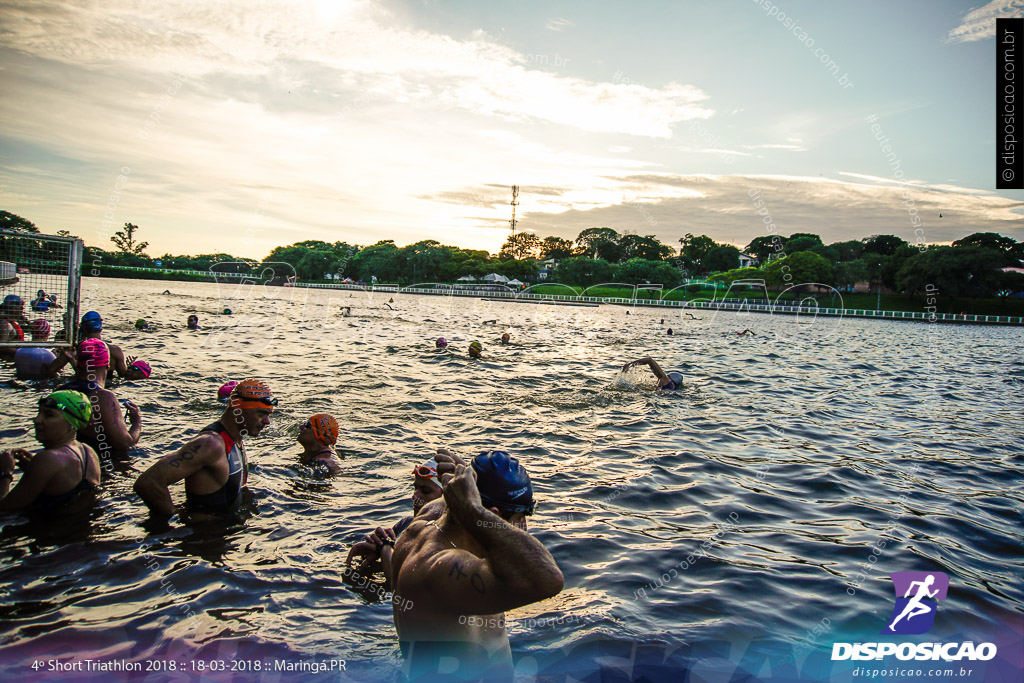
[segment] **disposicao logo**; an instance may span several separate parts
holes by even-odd
[[[896,572],[891,575],[896,597],[892,615],[881,635],[917,635],[926,633],[933,627],[938,607],[938,601],[945,600],[949,584],[949,577],[941,572]],[[964,659],[971,661],[987,661],[995,657],[998,648],[992,643],[979,643],[968,642],[914,643],[910,642],[894,643],[834,643],[831,660],[879,660],[894,654],[900,660],[933,660],[956,661]]]
[[[949,577],[943,572],[893,572],[891,576],[896,595],[895,605],[890,623],[881,633],[886,634],[914,635],[927,633],[932,627],[938,607],[938,601],[945,600],[949,583]]]

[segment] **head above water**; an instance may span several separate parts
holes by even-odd
[[[336,444],[339,436],[339,426],[337,421],[332,415],[324,413],[312,415],[307,422],[314,438],[321,446],[331,446]]]
[[[510,340],[510,334],[506,332],[501,335],[501,343],[504,344],[508,344]]]
[[[78,343],[77,350],[77,366],[79,370],[93,371],[109,367],[109,351],[106,345],[102,340],[96,339],[86,339]]]
[[[43,410],[47,409],[58,412],[74,430],[83,429],[89,424],[89,420],[92,416],[92,405],[89,401],[89,397],[80,391],[61,390],[63,391],[55,391],[45,398],[39,398],[39,414],[43,417]],[[36,422],[37,436],[42,437],[40,433],[40,423]],[[63,430],[55,430],[57,434],[46,434],[50,437],[58,435]]]
[[[238,385],[238,381],[228,381],[221,386],[218,390],[218,400],[225,402],[228,400],[234,388]]]
[[[446,338],[442,337],[438,337],[435,342],[435,348],[444,348],[448,345]]]
[[[127,378],[132,380],[139,379],[145,379],[150,377],[152,372],[150,364],[143,360],[137,360],[127,366],[128,373]]]
[[[479,357],[482,353],[482,344],[478,341],[473,341],[469,346],[469,355],[474,358]]]
[[[190,329],[197,329],[199,325],[198,315],[193,314],[188,316],[187,323],[187,327]]]
[[[477,476],[477,486],[484,506],[488,508],[496,508],[500,516],[507,519],[514,515],[532,515],[535,508],[532,485],[528,474],[516,458],[512,457],[505,451],[490,451],[481,453],[472,460],[472,466]]]
[[[149,324],[146,320],[140,318],[140,319],[136,320],[134,324],[137,330],[142,330],[148,328]]]
[[[268,386],[260,380],[251,378],[238,383],[231,392],[228,403],[232,421],[238,428],[241,437],[256,436],[266,427],[270,425],[270,417],[278,403],[277,399],[273,396]]]
[[[666,374],[672,382],[678,387],[683,384],[683,375],[678,372],[670,372]]]
[[[267,385],[259,379],[251,378],[238,383],[232,390],[230,397],[230,404],[232,408],[251,409],[268,409],[272,410],[277,406],[278,402]]]
[[[89,311],[81,317],[80,328],[83,333],[94,333],[102,331],[102,319],[99,313],[95,311]]]
[[[414,491],[412,497],[414,515],[419,513],[424,504],[442,497],[442,487],[437,474],[437,460],[430,459],[414,469]]]
[[[50,335],[51,329],[49,322],[42,318],[31,321],[30,328],[33,340],[34,341],[46,341]]]

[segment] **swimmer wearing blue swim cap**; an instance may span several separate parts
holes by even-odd
[[[510,456],[506,451],[497,451],[481,452],[472,461],[472,467],[477,476],[477,486],[483,504],[501,517],[525,530],[526,526],[525,516],[533,515],[536,506],[533,496],[533,488],[528,474],[516,458]]]
[[[551,598],[563,590],[564,578],[551,554],[538,539],[525,531],[525,517],[535,509],[530,478],[518,460],[502,450],[481,453],[467,463],[448,451],[439,448],[436,458],[444,487],[441,500],[426,504],[393,548],[382,547],[382,565],[391,585],[400,587],[401,609],[395,601],[394,620],[411,681],[436,671],[437,656],[455,656],[466,679],[511,680],[514,674],[504,612]]]

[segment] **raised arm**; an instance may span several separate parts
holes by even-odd
[[[633,366],[644,364],[648,365],[654,374],[658,379],[660,384],[666,384],[671,381],[666,374],[654,360],[649,356],[625,364],[622,369],[625,370]]]
[[[204,433],[197,436],[177,451],[162,458],[139,476],[134,485],[134,490],[154,513],[169,516],[174,514],[174,506],[168,487],[197,472],[205,466],[214,464],[225,456],[223,441],[216,434]]]
[[[430,594],[440,608],[465,614],[494,614],[552,597],[562,590],[564,579],[552,556],[543,545],[529,534],[509,524],[483,507],[476,485],[473,469],[459,465],[454,476],[445,484],[444,497],[449,511],[484,549],[484,557],[478,557],[465,550],[456,548],[442,551],[427,560],[417,572],[402,573],[397,588],[400,594]]]

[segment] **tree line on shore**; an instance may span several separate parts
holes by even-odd
[[[585,287],[603,283],[658,284],[669,290],[687,279],[706,279],[726,285],[742,280],[763,280],[769,289],[810,288],[815,284],[849,292],[857,283],[865,283],[872,292],[882,288],[914,297],[935,289],[951,301],[963,297],[1007,297],[1024,290],[1024,275],[1003,268],[1022,267],[1024,244],[996,233],[975,233],[946,246],[915,246],[892,234],[826,244],[814,233],[757,236],[745,248],[745,254],[756,259],[756,265],[740,268],[741,251],[733,245],[718,243],[708,236],[688,234],[678,240],[679,248],[665,244],[653,236],[601,227],[586,228],[573,240],[524,232],[511,234],[497,255],[426,240],[400,247],[388,239],[366,246],[310,240],[276,248],[261,261],[220,254],[150,257],[144,253],[148,243],[137,241],[138,226],[128,223],[110,239],[118,249],[110,251],[87,247],[86,263],[124,266],[165,268],[179,270],[257,272],[260,264],[287,263],[301,280],[344,279],[398,283],[451,282],[468,275],[478,279],[491,272],[536,284],[543,270],[547,281]],[[4,211],[0,213],[0,226],[38,233],[33,223]]]

